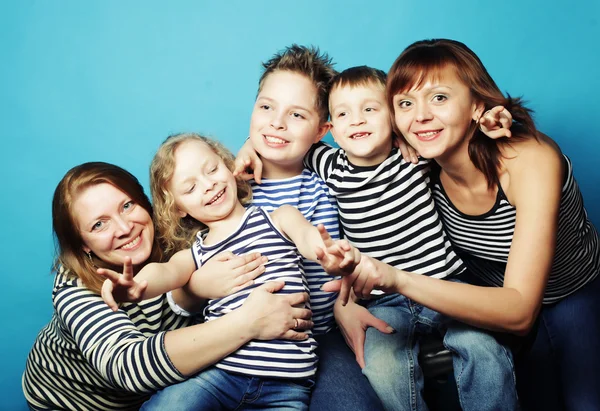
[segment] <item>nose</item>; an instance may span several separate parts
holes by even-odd
[[[285,113],[276,111],[274,111],[271,118],[271,127],[272,127],[277,130],[285,129]]]
[[[213,179],[208,176],[206,176],[202,179],[201,183],[203,188],[203,192],[206,193],[210,191],[215,187],[216,183]]]
[[[364,118],[363,113],[362,111],[355,112],[357,113],[352,114],[351,123],[351,125],[356,126],[364,124],[365,122]]]
[[[430,120],[432,117],[432,115],[428,105],[426,104],[418,104],[416,108],[416,121],[420,122],[424,122]]]
[[[131,232],[133,228],[133,222],[129,220],[126,216],[120,216],[114,220],[116,225],[116,229],[115,234],[117,237],[121,237],[126,236],[131,233]]]

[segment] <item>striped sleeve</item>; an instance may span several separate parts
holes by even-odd
[[[57,316],[64,330],[71,335],[87,361],[110,385],[122,390],[138,393],[150,393],[165,386],[185,380],[170,361],[164,346],[164,331],[148,336],[144,332],[153,332],[146,327],[152,328],[152,323],[160,323],[163,312],[163,296],[136,304],[125,304],[126,309],[113,312],[98,295],[82,287],[67,286],[56,289],[54,293],[54,303]],[[146,311],[140,324],[133,323],[137,314],[141,314],[141,310]]]
[[[326,181],[335,167],[336,160],[336,155],[339,150],[323,142],[319,142],[312,145],[311,149],[309,150],[304,159],[305,166],[309,169],[317,174],[322,180]]]

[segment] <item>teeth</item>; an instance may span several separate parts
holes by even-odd
[[[135,239],[128,243],[120,247],[125,250],[126,250],[130,249],[134,247],[140,242],[141,238],[141,236],[137,236]]]
[[[286,141],[277,137],[271,136],[265,136],[266,140],[271,143],[279,144],[283,144],[287,142]]]
[[[415,133],[418,135],[422,137],[430,137],[438,133],[438,131],[429,131],[431,132],[419,133]]]
[[[357,139],[365,137],[371,134],[369,133],[366,132],[362,133],[356,133],[351,135],[350,138],[353,139]]]
[[[220,192],[207,203],[209,205],[215,202],[223,196],[225,190],[223,190]]]

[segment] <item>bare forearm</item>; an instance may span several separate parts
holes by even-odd
[[[237,310],[221,318],[202,324],[168,332],[165,337],[165,347],[172,362],[183,375],[192,375],[216,362],[235,351],[252,339],[251,332],[242,310]]]
[[[485,329],[522,334],[527,332],[531,326],[536,313],[532,310],[530,302],[526,302],[521,294],[516,289],[504,287],[483,287],[462,283],[441,280],[418,274],[396,271],[406,279],[397,291],[411,299],[434,310],[463,322]]]
[[[135,280],[139,282],[146,280],[148,285],[142,296],[144,300],[158,296],[170,291],[180,288],[186,284],[189,278],[185,273],[176,272],[168,268],[167,264],[161,263],[152,263],[147,265],[136,275]]]

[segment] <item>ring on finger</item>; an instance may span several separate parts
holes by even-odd
[[[299,322],[297,318],[294,319],[295,322],[294,329],[297,329],[299,326]]]

